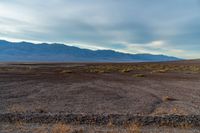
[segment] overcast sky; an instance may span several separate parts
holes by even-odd
[[[200,0],[0,0],[0,39],[5,39],[11,41],[21,41],[44,42],[58,42],[80,47],[82,48],[99,49],[111,49],[124,52],[133,53],[142,53],[163,54],[186,58],[200,58]]]

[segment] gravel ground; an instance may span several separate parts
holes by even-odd
[[[57,123],[76,124],[81,125],[85,124],[90,125],[107,125],[112,122],[112,125],[119,126],[126,125],[134,123],[143,126],[160,126],[179,127],[185,126],[196,127],[200,127],[200,116],[194,115],[183,116],[179,115],[175,115],[155,116],[143,116],[123,115],[112,114],[106,115],[102,114],[96,115],[66,114],[56,114],[36,113],[26,113],[28,114],[23,113],[19,114],[15,113],[10,113],[6,114],[1,114],[0,117],[0,122],[13,123],[19,122],[28,123],[41,123],[39,124],[47,123],[45,124]]]
[[[170,116],[168,121],[175,120],[173,116],[180,116],[182,117],[178,120],[186,118],[184,117],[195,118],[193,120],[198,123],[199,119],[200,111],[200,61],[185,61],[181,62],[155,63],[120,63],[116,64],[108,63],[105,64],[99,63],[94,64],[90,63],[48,63],[44,64],[34,63],[6,63],[0,63],[0,117],[8,114],[12,115],[21,114],[25,116],[29,115],[29,117],[35,119],[34,114],[56,114],[87,115],[95,115],[102,117],[105,115],[113,115],[111,114],[126,116],[140,116],[156,118],[156,116]]]
[[[149,126],[141,127],[143,126],[137,127],[139,126],[123,127],[106,126],[82,125],[71,125],[51,124],[35,124],[19,123],[15,124],[5,123],[1,125],[0,126],[0,133],[198,133],[200,132],[200,128],[181,128],[167,127]]]

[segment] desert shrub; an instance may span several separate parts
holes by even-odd
[[[153,73],[165,73],[169,70],[167,69],[162,69],[158,70],[154,70]]]
[[[189,69],[193,72],[200,72],[200,66],[190,66]]]
[[[107,73],[117,71],[115,70],[116,68],[114,66],[110,65],[101,65],[97,66],[90,66],[85,68],[84,70],[85,72],[94,73]]]
[[[165,96],[161,99],[165,102],[170,101],[175,101],[176,99],[168,96]]]
[[[72,73],[72,70],[63,70],[59,73],[63,74],[68,73]]]
[[[152,113],[155,115],[188,115],[186,111],[185,112],[182,108],[175,106],[173,107],[160,107],[156,108],[156,110]]]
[[[145,75],[143,74],[136,74],[132,76],[136,77],[145,77]]]
[[[141,133],[141,125],[136,123],[131,123],[133,124],[129,124],[127,128],[128,133]]]
[[[72,127],[68,125],[60,123],[56,123],[58,124],[55,124],[52,126],[51,133],[70,133],[72,131]]]
[[[133,70],[130,68],[122,68],[124,69],[120,70],[120,72],[125,73],[131,72]]]

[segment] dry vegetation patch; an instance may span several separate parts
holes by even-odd
[[[128,133],[142,133],[141,129],[142,131],[142,129],[141,125],[136,123],[131,123],[133,124],[128,125],[127,130]]]
[[[73,73],[73,71],[71,70],[63,70],[59,73],[64,74],[69,73]]]
[[[10,106],[9,106],[7,110],[8,112],[13,113],[25,113],[27,110],[25,106],[18,104],[14,104]]]
[[[140,78],[142,77],[145,77],[145,75],[143,74],[136,74],[132,76]]]
[[[164,96],[163,98],[162,96],[162,101],[165,102],[171,101],[175,101],[178,100],[174,98],[169,96]]]
[[[70,133],[72,131],[72,127],[68,125],[60,123],[56,123],[58,124],[55,124],[52,126],[51,133]]]
[[[176,107],[158,107],[153,113],[153,115],[187,115],[187,114],[182,108],[178,107],[174,106]]]

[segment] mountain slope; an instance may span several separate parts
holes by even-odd
[[[87,49],[81,49],[77,47],[69,46],[62,44],[48,44],[44,43],[40,44],[35,44],[26,42],[22,42],[16,43],[0,40],[0,61],[10,61],[8,62],[15,61],[26,61],[30,62],[32,61],[39,62],[43,61],[48,62],[48,61],[53,62],[102,62],[138,62],[142,61],[146,62],[159,61],[170,61],[179,60],[179,59],[175,57],[171,57],[163,55],[140,54],[130,54],[122,53],[110,50],[97,50],[95,51]]]

